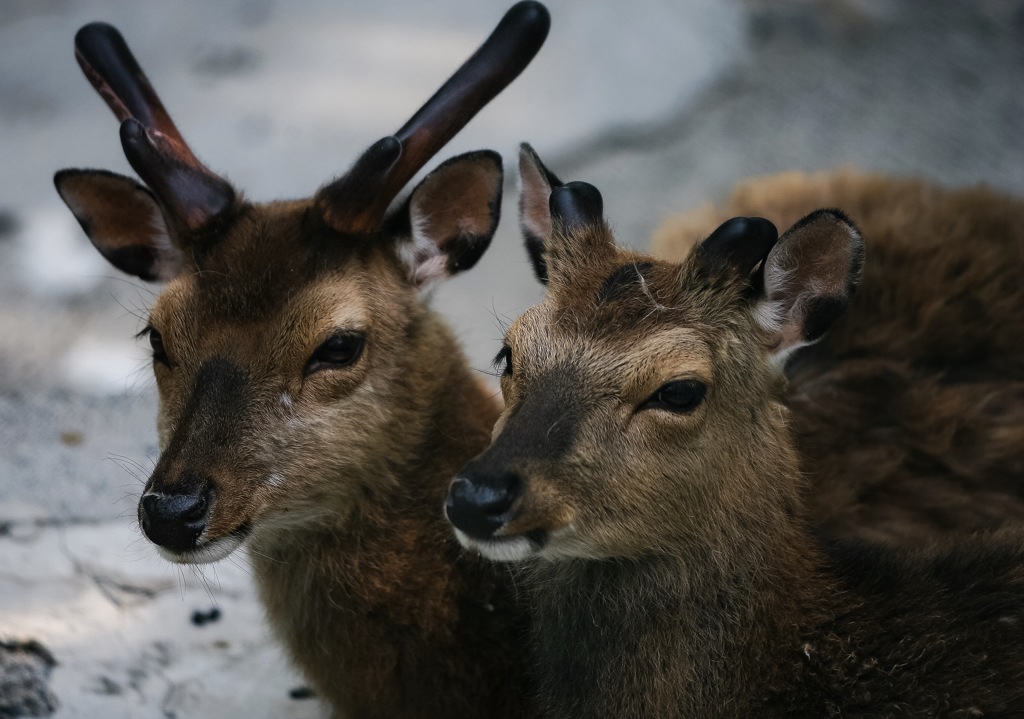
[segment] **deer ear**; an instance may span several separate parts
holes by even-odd
[[[178,274],[182,266],[181,252],[172,244],[161,208],[151,192],[133,179],[107,171],[66,169],[57,173],[54,178],[56,189],[94,245],[111,264],[124,272],[148,281],[167,281]]]
[[[488,248],[499,221],[503,180],[502,161],[499,154],[491,151],[477,151],[454,157],[433,170],[413,191],[408,202],[407,211],[411,240],[400,245],[399,253],[408,269],[410,280],[419,287],[471,268]]]
[[[864,244],[857,227],[839,210],[817,210],[799,221],[780,238],[764,262],[762,296],[755,306],[755,321],[775,336],[770,357],[780,367],[794,350],[818,341],[848,306],[859,282],[864,259]]]
[[[592,185],[578,181],[563,183],[545,167],[531,147],[525,143],[521,145],[520,160],[521,191],[520,200],[520,222],[527,250],[537,278],[544,284],[548,284],[556,262],[567,271],[592,261],[594,252],[601,252],[613,247],[613,240],[604,220],[603,201],[600,191]]]
[[[545,248],[552,234],[552,219],[550,201],[553,190],[564,185],[559,179],[545,167],[534,150],[529,144],[523,143],[520,147],[519,167],[521,182],[520,207],[520,224],[526,248],[536,276],[541,282],[546,284],[548,280],[548,272]]]

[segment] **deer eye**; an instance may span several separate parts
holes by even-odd
[[[661,409],[680,414],[686,414],[694,411],[703,400],[706,394],[706,387],[701,381],[691,379],[668,382],[662,385],[639,409]]]
[[[340,332],[333,335],[325,341],[315,350],[307,363],[305,371],[307,375],[321,370],[341,368],[353,364],[361,356],[365,343],[365,336],[357,332]]]
[[[142,331],[148,335],[152,353],[152,357],[154,361],[170,367],[170,363],[169,358],[164,347],[162,336],[154,327],[150,326]]]
[[[512,361],[512,353],[511,349],[508,345],[504,345],[494,358],[492,363],[496,370],[505,376],[511,376],[513,372]]]

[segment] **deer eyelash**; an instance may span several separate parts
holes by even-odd
[[[492,365],[497,372],[507,375],[511,375],[512,371],[512,357],[511,348],[505,344],[492,361]]]

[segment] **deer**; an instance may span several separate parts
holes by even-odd
[[[138,503],[138,525],[164,558],[179,565],[217,562],[245,546],[270,626],[313,689],[338,717],[530,716],[525,689],[524,609],[508,571],[461,552],[438,511],[452,472],[485,447],[501,406],[490,387],[470,368],[449,326],[428,304],[423,289],[473,266],[488,247],[499,220],[504,170],[499,153],[483,150],[452,157],[431,170],[404,199],[395,200],[406,184],[465,124],[525,68],[546,39],[551,18],[540,2],[514,4],[481,47],[397,132],[372,144],[347,171],[305,199],[254,203],[196,159],[118,31],[108,24],[87,24],[75,38],[76,56],[86,76],[118,119],[123,150],[142,181],[101,170],[66,169],[55,174],[56,189],[96,248],[115,267],[142,280],[165,282],[141,334],[149,342],[159,399],[159,457]]]
[[[603,199],[596,187],[583,182],[561,183],[527,145],[521,151],[521,222],[536,272],[548,284],[544,299],[511,323],[497,358],[505,404],[490,446],[456,473],[444,509],[462,546],[496,561],[516,563],[530,595],[531,658],[540,709],[546,717],[947,717],[1024,716],[1024,544],[1009,530],[924,549],[819,535],[806,511],[804,478],[783,398],[786,358],[821,339],[850,307],[865,263],[864,242],[855,224],[839,209],[818,209],[798,220],[780,237],[774,224],[761,217],[735,217],[722,224],[678,263],[618,247],[603,214]]]
[[[653,234],[652,253],[676,262],[687,255],[697,239],[731,216],[760,215],[785,228],[817,207],[841,207],[858,221],[871,258],[853,303],[821,341],[793,355],[786,368],[790,386],[785,396],[804,471],[814,486],[808,500],[824,532],[920,547],[936,539],[1020,524],[1024,514],[1024,350],[1019,330],[1024,312],[1024,292],[1016,272],[1024,261],[1023,200],[983,187],[948,189],[928,181],[843,170],[810,174],[791,172],[742,181],[721,206],[709,206],[667,219]]]

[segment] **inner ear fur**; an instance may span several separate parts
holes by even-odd
[[[400,245],[400,254],[408,269],[410,279],[414,284],[422,286],[473,267],[488,247],[499,223],[503,180],[502,161],[499,154],[491,151],[477,151],[451,158],[431,172],[411,193],[406,210],[412,241]]]
[[[781,365],[794,350],[818,341],[847,308],[859,282],[864,260],[864,243],[854,223],[839,210],[823,209],[814,212],[801,219],[780,238],[765,260],[763,270],[763,295],[755,309],[755,318],[762,327],[774,334],[776,345],[771,349],[774,362]]]
[[[122,271],[148,281],[167,281],[178,274],[182,265],[181,251],[172,244],[165,219],[160,206],[152,193],[145,187],[131,178],[107,171],[66,169],[57,173],[53,178],[57,191],[74,215],[93,244],[110,263]]]
[[[571,275],[575,269],[590,264],[596,254],[614,251],[614,240],[604,220],[602,196],[594,185],[578,181],[563,183],[543,164],[532,147],[523,142],[520,149],[520,222],[527,251],[537,277],[543,284],[548,284],[552,274],[560,272],[566,276]]]
[[[519,208],[520,212],[520,225],[527,251],[536,276],[541,282],[547,284],[548,272],[545,247],[553,232],[553,226],[550,202],[553,189],[560,187],[564,184],[542,163],[538,155],[529,144],[523,143],[520,147],[519,166],[521,185]]]

